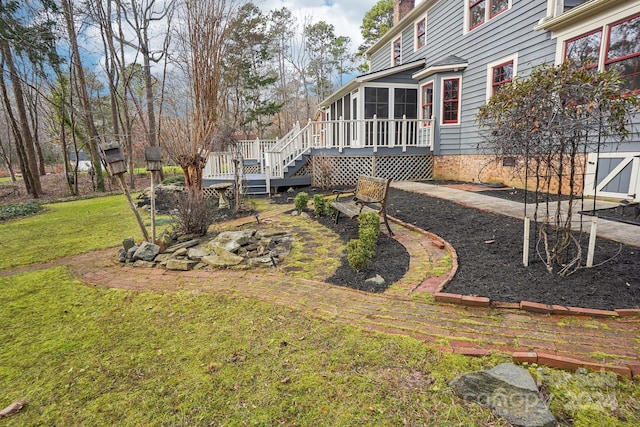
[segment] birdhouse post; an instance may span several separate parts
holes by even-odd
[[[152,238],[152,242],[155,243],[156,237],[155,210],[155,198],[154,177],[162,168],[162,156],[160,147],[154,146],[146,147],[145,152],[145,157],[147,165],[147,169],[150,173],[151,177],[151,216]]]
[[[107,168],[111,175],[117,178],[124,193],[135,216],[142,233],[144,237],[145,241],[149,241],[148,233],[132,199],[125,182],[124,175],[127,171],[127,169],[124,155],[120,147],[117,142],[106,143],[100,144],[100,148],[103,154]]]

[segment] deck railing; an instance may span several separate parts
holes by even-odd
[[[279,140],[240,141],[240,150],[246,165],[251,164],[254,169],[245,167],[245,171],[250,170],[256,173],[264,173],[268,178],[283,178],[287,167],[315,148],[325,148],[336,149],[341,153],[345,148],[366,149],[376,152],[382,147],[401,147],[403,152],[409,147],[432,147],[434,138],[434,119],[377,119],[374,115],[372,119],[348,120],[341,119],[330,121],[309,121],[302,129],[298,123],[289,133]],[[211,153],[204,171],[204,177],[232,177],[233,169],[233,161],[231,153]]]

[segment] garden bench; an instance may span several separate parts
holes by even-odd
[[[341,213],[352,219],[357,219],[362,211],[370,211],[378,213],[387,228],[389,235],[394,235],[387,220],[386,209],[386,202],[390,183],[390,179],[361,175],[358,179],[355,189],[332,192],[337,195],[335,199],[329,204],[337,210],[335,221],[337,223]],[[346,194],[353,194],[351,198],[340,199],[340,196]]]

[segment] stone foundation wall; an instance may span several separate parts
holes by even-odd
[[[511,158],[499,159],[490,155],[451,155],[449,156],[434,156],[434,170],[433,174],[435,180],[452,180],[479,183],[501,183],[508,187],[525,188],[524,162]],[[585,163],[584,156],[580,155],[577,160],[578,167],[574,180],[577,194],[582,194],[583,182],[583,171]],[[568,194],[570,181],[569,168],[565,167],[562,180],[562,194]],[[550,193],[557,193],[559,180],[555,178],[548,184]],[[535,176],[530,176],[528,180],[529,185],[527,187],[531,189],[535,188],[536,182]],[[554,167],[558,167],[559,162],[555,162]],[[541,176],[546,174],[541,169]],[[556,176],[555,171],[551,176]],[[545,188],[548,183],[544,183]]]

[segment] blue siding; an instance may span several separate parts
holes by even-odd
[[[427,46],[414,53],[414,22],[409,22],[403,32],[403,62],[409,62],[424,58],[427,66],[451,54],[464,59],[468,62],[468,68],[458,73],[443,73],[430,76],[420,83],[434,81],[434,113],[439,123],[441,114],[441,83],[444,78],[461,77],[462,81],[460,125],[438,125],[436,132],[437,137],[435,149],[435,154],[474,154],[481,139],[474,122],[478,107],[486,102],[487,68],[489,64],[511,55],[517,54],[517,76],[527,76],[531,67],[546,62],[553,62],[555,57],[555,41],[550,39],[550,32],[533,30],[540,19],[547,15],[547,0],[514,0],[511,8],[464,35],[464,2],[458,0],[438,1],[427,12]],[[378,70],[376,66],[384,64],[389,67],[391,43],[388,43],[372,55],[371,63],[374,71]]]

